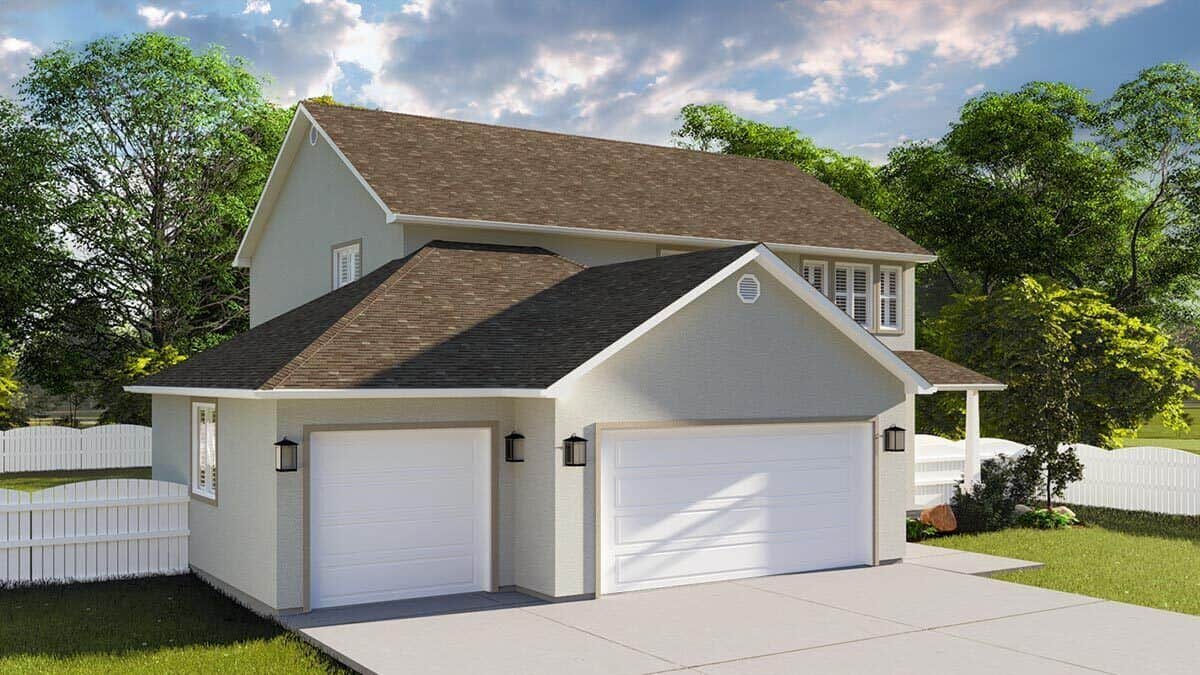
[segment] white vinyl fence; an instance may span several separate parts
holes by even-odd
[[[1070,485],[1066,491],[1064,501],[1075,504],[1183,515],[1200,515],[1200,455],[1174,449],[1158,447],[1141,447],[1107,450],[1078,443],[1074,448],[1084,467],[1083,479]],[[965,450],[963,441],[951,441],[937,436],[917,435],[916,442],[914,484],[914,509],[950,502],[956,484],[962,477]],[[981,460],[1001,454],[1012,456],[1025,450],[1021,444],[1001,439],[981,438]]]
[[[27,427],[0,432],[0,473],[7,472],[69,470],[151,466],[152,428],[136,425],[105,425],[80,430],[66,427],[48,426]]]
[[[158,481],[129,479],[110,479],[68,484],[32,493],[0,489],[0,586],[36,582],[87,581],[132,576],[182,573],[188,571],[188,498],[186,485]]]

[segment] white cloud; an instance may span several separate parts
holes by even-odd
[[[401,10],[403,14],[418,16],[428,21],[433,5],[433,0],[411,0],[402,6]]]
[[[42,52],[31,42],[10,36],[0,37],[0,95],[7,95],[11,90],[13,86],[28,69],[31,59]]]
[[[909,88],[907,84],[897,82],[889,80],[885,86],[874,90],[863,96],[857,98],[856,100],[860,102],[874,102]],[[929,86],[921,88],[928,91]]]
[[[788,97],[802,107],[811,101],[823,105],[828,105],[840,100],[844,97],[845,91],[844,87],[835,84],[825,77],[815,77],[808,88],[791,93]]]
[[[984,83],[980,82],[969,87],[964,90],[964,94],[968,97],[972,97],[982,92],[986,89],[986,85]]]
[[[189,16],[184,10],[167,10],[157,7],[149,5],[138,6],[137,14],[143,18],[149,28],[158,29],[165,27],[174,20],[179,19],[185,19]]]
[[[265,0],[247,0],[242,13],[245,14],[257,14],[266,15],[271,12],[271,5],[269,1]]]

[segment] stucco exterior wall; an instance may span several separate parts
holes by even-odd
[[[215,506],[193,498],[189,507],[190,544],[189,549],[190,564],[269,607],[279,607],[277,600],[275,556],[277,483],[282,480],[274,470],[274,454],[276,405],[274,401],[235,399],[217,399],[217,498]],[[190,403],[186,403],[183,427],[185,439],[190,439]]]
[[[555,440],[579,432],[595,447],[596,423],[643,421],[863,418],[881,417],[881,424],[905,417],[906,397],[903,384],[755,264],[744,271],[758,272],[763,294],[755,304],[743,304],[735,293],[738,272],[580,380],[557,404]],[[564,596],[594,592],[594,460],[586,468],[555,466],[555,595]],[[875,448],[880,462],[879,483],[881,558],[900,557],[904,535],[896,542],[895,527],[903,527],[907,469],[904,457],[885,457]]]
[[[499,505],[498,522],[499,586],[516,584],[538,591],[550,584],[543,578],[554,567],[548,542],[553,537],[540,531],[549,529],[552,484],[542,474],[548,474],[544,432],[552,426],[552,401],[546,400],[517,408],[517,400],[501,398],[469,398],[465,399],[397,399],[289,400],[279,401],[277,423],[272,429],[274,434],[298,440],[304,437],[305,425],[400,424],[456,422],[496,422],[501,436],[516,428],[527,436],[527,461],[520,464],[503,462],[502,456],[495,461],[499,471]],[[281,475],[278,508],[278,608],[300,608],[303,604],[304,564],[303,487],[307,468],[302,466],[299,472]],[[519,539],[514,524],[518,502],[522,520]],[[518,557],[523,561],[519,567],[514,564]]]
[[[444,240],[477,243],[543,247],[586,266],[594,266],[654,257],[658,255],[659,247],[653,243],[549,234],[545,233],[491,229],[405,224],[405,255],[412,253],[433,240]]]
[[[189,398],[177,396],[153,395],[152,400],[152,479],[187,484],[190,477],[190,435]]]
[[[363,273],[368,272],[403,254],[402,227],[385,221],[385,213],[322,138],[313,147],[307,143],[308,125],[299,123],[296,133],[303,133],[302,144],[284,178],[285,182],[254,253],[250,269],[250,325],[254,326],[332,290],[332,249],[334,245],[361,239]]]

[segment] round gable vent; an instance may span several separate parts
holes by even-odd
[[[738,296],[743,303],[751,304],[757,301],[761,293],[761,287],[758,278],[752,274],[745,274],[739,278],[737,285],[737,292]]]
[[[319,137],[317,128],[314,126],[310,128],[309,135],[308,139],[311,146],[315,146],[317,143]]]

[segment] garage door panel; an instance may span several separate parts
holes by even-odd
[[[617,507],[679,504],[693,504],[707,501],[744,499],[749,497],[774,498],[840,493],[850,490],[850,476],[847,467],[781,471],[760,466],[757,473],[747,473],[743,465],[743,472],[699,475],[652,476],[620,478],[617,487]]]
[[[491,437],[486,429],[410,429],[312,433],[310,440],[310,605],[320,607],[490,589],[490,566]]]
[[[697,427],[609,432],[601,452],[601,589],[608,592],[870,563],[872,552],[871,427],[866,423],[846,424]]]
[[[782,505],[773,504],[769,507],[698,510],[672,513],[665,516],[657,514],[640,514],[619,516],[615,519],[614,546],[644,542],[726,536],[734,534],[779,534],[793,532],[818,522],[827,527],[842,527],[851,524],[851,516],[844,501],[804,504]]]

